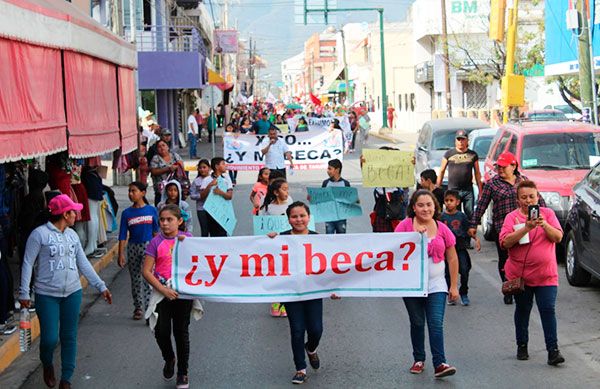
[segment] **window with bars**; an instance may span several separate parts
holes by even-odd
[[[487,93],[486,86],[482,84],[475,82],[467,81],[463,81],[463,106],[465,109],[476,108],[485,108],[487,105]]]

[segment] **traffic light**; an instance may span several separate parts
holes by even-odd
[[[493,40],[501,42],[504,40],[505,20],[506,0],[491,0],[490,18],[489,33],[489,38]]]

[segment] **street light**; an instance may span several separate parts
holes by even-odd
[[[338,30],[335,26],[328,26],[327,31],[334,34],[339,31],[341,34],[343,54],[343,59],[345,79],[346,91],[346,98],[345,105],[349,107],[352,103],[351,91],[349,83],[349,79],[348,68],[346,57],[346,48],[344,31],[343,27]]]

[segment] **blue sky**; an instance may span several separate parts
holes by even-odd
[[[268,68],[262,71],[262,74],[272,74],[271,81],[280,81],[280,62],[294,55],[303,50],[304,42],[309,36],[326,28],[325,24],[312,25],[294,24],[294,0],[230,0],[230,7],[229,26],[234,27],[237,20],[240,37],[246,39],[250,36],[256,41],[258,54],[268,61]],[[338,8],[373,7],[383,7],[385,21],[404,21],[406,10],[415,0],[337,0]],[[357,12],[337,13],[337,26],[352,22],[373,22],[378,21],[378,12],[373,11],[369,12]],[[207,8],[212,2],[216,19],[220,19],[221,11],[215,0],[206,1]]]

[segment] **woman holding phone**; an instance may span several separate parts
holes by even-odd
[[[525,287],[523,292],[514,296],[516,304],[514,318],[516,332],[517,354],[517,360],[525,360],[529,359],[528,350],[528,325],[534,297],[540,314],[548,357],[547,361],[549,365],[555,366],[565,361],[558,348],[557,331],[557,324],[555,310],[558,282],[558,275],[555,245],[562,240],[563,234],[560,224],[553,210],[538,205],[539,194],[534,182],[526,180],[517,184],[517,200],[519,208],[506,216],[499,237],[502,247],[508,250],[508,259],[505,266],[506,279],[511,280],[521,277],[524,281]]]

